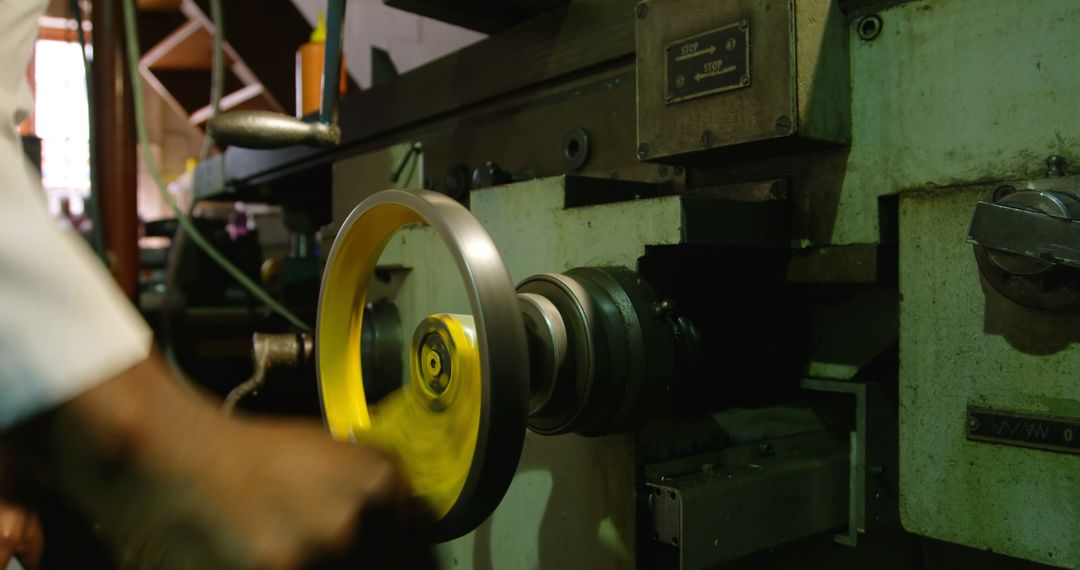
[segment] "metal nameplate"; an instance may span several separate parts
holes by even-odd
[[[1080,420],[1035,414],[1011,412],[974,407],[969,407],[967,411],[967,440],[978,441],[1067,453],[1080,454]]]
[[[668,104],[750,86],[750,21],[745,19],[726,26],[673,41],[665,46],[667,87],[665,101]]]

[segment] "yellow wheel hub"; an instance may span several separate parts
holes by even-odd
[[[415,494],[425,500],[437,518],[435,536],[442,541],[468,532],[485,520],[502,497],[516,469],[524,434],[527,397],[527,355],[522,322],[512,284],[491,239],[464,206],[442,195],[424,191],[387,190],[362,201],[343,224],[329,254],[320,293],[316,341],[317,361],[324,415],[330,431],[336,439],[370,441],[388,446],[398,455]],[[436,228],[457,264],[468,288],[473,315],[436,314],[425,319],[415,328],[410,351],[408,384],[371,406],[366,401],[361,371],[360,336],[368,282],[383,248],[397,229],[419,222]]]
[[[418,352],[415,336],[411,357],[410,382],[406,388],[392,393],[370,408],[371,426],[367,432],[353,432],[354,437],[372,437],[391,447],[401,458],[407,477],[417,492],[425,497],[437,517],[442,518],[450,511],[460,494],[468,475],[477,440],[481,403],[481,378],[472,317],[463,315],[436,315],[427,318],[417,330],[417,334],[432,328],[429,338],[444,340],[446,348],[441,354],[426,345]],[[431,374],[432,362],[440,369],[435,375]]]

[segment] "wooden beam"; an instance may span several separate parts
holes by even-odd
[[[222,112],[234,110],[248,110],[265,109],[271,106],[265,97],[265,88],[260,84],[252,84],[221,97],[220,108]],[[212,113],[211,106],[207,105],[192,113],[187,122],[194,126],[199,126],[208,121]]]
[[[152,11],[170,11],[179,9],[182,2],[182,0],[137,0],[136,5],[139,10]]]

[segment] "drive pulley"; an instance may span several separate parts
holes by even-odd
[[[329,253],[320,293],[316,340],[317,364],[324,415],[329,428],[336,439],[374,441],[391,447],[399,457],[415,493],[427,502],[436,518],[435,539],[448,540],[472,530],[488,517],[504,494],[516,469],[524,437],[528,396],[527,353],[523,322],[511,280],[488,234],[464,207],[444,195],[424,191],[386,190],[363,201],[345,220]],[[456,263],[468,293],[472,315],[435,314],[423,320],[415,329],[409,353],[409,382],[375,403],[366,398],[361,362],[361,337],[366,293],[378,258],[394,232],[409,224],[429,224],[441,238]]]
[[[633,428],[650,410],[662,409],[679,341],[692,343],[696,337],[686,324],[677,325],[662,308],[667,304],[629,268],[589,267],[527,277],[515,288],[491,238],[467,209],[449,197],[429,191],[387,190],[368,197],[344,221],[329,254],[320,292],[316,342],[316,357],[325,420],[336,439],[374,441],[395,450],[415,493],[426,502],[436,516],[435,539],[448,540],[473,530],[491,514],[508,488],[520,458],[526,427],[542,435],[564,434],[599,435]],[[365,322],[365,297],[381,253],[397,229],[413,224],[427,224],[440,236],[465,285],[471,310],[469,315],[439,313],[427,317],[415,326],[408,354],[408,381],[385,396],[365,391],[361,332],[376,322]]]

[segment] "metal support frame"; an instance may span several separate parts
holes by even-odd
[[[898,521],[897,475],[898,471],[897,439],[897,412],[886,401],[881,386],[875,382],[817,379],[803,379],[801,385],[806,390],[854,395],[854,429],[850,433],[848,524],[847,531],[835,536],[836,543],[857,547],[859,536]]]

